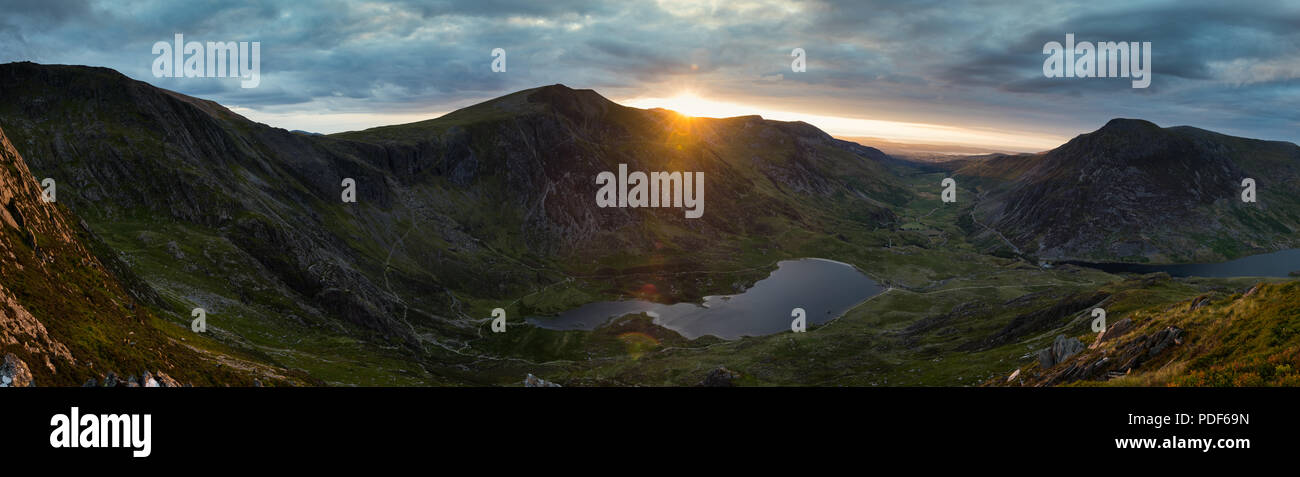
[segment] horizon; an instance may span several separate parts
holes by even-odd
[[[818,116],[793,112],[771,112],[761,113],[737,109],[730,110],[733,114],[710,114],[707,109],[673,108],[657,102],[671,100],[663,98],[636,98],[625,101],[610,99],[594,88],[573,87],[563,83],[539,85],[503,93],[472,102],[448,111],[433,113],[414,113],[398,115],[381,115],[387,119],[402,117],[407,119],[399,122],[385,123],[333,130],[312,129],[282,125],[274,119],[266,120],[266,115],[258,110],[225,104],[218,101],[161,87],[106,66],[61,64],[44,64],[25,60],[4,63],[0,65],[27,62],[42,66],[67,66],[110,69],[132,80],[144,82],[160,89],[214,102],[249,120],[285,130],[325,135],[364,131],[370,129],[408,124],[437,119],[462,109],[489,102],[516,93],[551,86],[562,86],[569,89],[593,91],[608,100],[622,106],[640,109],[667,109],[693,118],[720,119],[757,115],[766,120],[808,123],[836,138],[875,147],[871,144],[941,148],[933,151],[923,150],[914,151],[947,155],[974,155],[990,153],[1033,153],[1044,152],[1064,144],[1077,135],[1096,131],[1110,121],[1118,119],[1133,119],[1151,122],[1161,128],[1190,127],[1205,129],[1191,124],[1161,125],[1144,118],[1110,118],[1092,128],[1086,128],[1041,148],[1021,148],[1010,145],[1017,143],[967,143],[950,140],[951,135],[928,138],[914,136],[890,137],[862,135],[852,132],[839,132],[822,126],[817,120]],[[704,101],[716,111],[726,111],[739,105]],[[929,128],[936,130],[944,128],[938,125],[908,124],[917,130]],[[364,113],[348,113],[343,116],[373,117]],[[973,150],[969,152],[951,152],[954,150]],[[1240,136],[1250,139],[1268,139]]]

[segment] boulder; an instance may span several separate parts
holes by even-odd
[[[1109,326],[1098,334],[1097,338],[1088,349],[1096,349],[1103,343],[1119,337],[1130,331],[1134,328],[1133,322],[1130,318],[1126,318]]]
[[[560,385],[555,383],[544,380],[533,375],[530,372],[525,379],[524,382],[524,387],[561,387]]]
[[[181,384],[162,371],[158,371],[156,374],[156,379],[160,387],[181,387]]]
[[[12,353],[6,353],[0,366],[0,387],[27,387],[34,386],[34,379],[27,364]]]
[[[1070,357],[1082,351],[1084,348],[1083,344],[1076,338],[1072,337],[1068,338],[1063,335],[1058,335],[1051,346],[1038,352],[1038,357],[1041,367],[1045,368],[1049,368],[1064,361]]]
[[[719,366],[708,373],[703,380],[696,384],[697,386],[706,387],[734,387],[734,380],[740,377],[739,373],[730,370],[724,367]]]

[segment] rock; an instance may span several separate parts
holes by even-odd
[[[1037,359],[1041,367],[1045,369],[1050,368],[1056,364],[1056,361],[1053,355],[1050,347],[1042,349],[1037,352]]]
[[[1153,343],[1147,353],[1147,358],[1155,357],[1167,348],[1174,345],[1182,344],[1182,331],[1179,327],[1170,326],[1165,329],[1158,332],[1154,335],[1152,341]]]
[[[103,381],[104,387],[117,387],[119,383],[117,375],[113,372],[109,371]]]
[[[1062,362],[1074,355],[1082,351],[1084,347],[1078,339],[1073,337],[1067,338],[1062,335],[1058,335],[1052,347],[1057,362]]]
[[[560,385],[555,383],[544,380],[533,375],[529,373],[524,381],[524,387],[561,387]]]
[[[145,371],[141,379],[142,384],[143,382],[143,387],[160,387],[159,383],[153,376],[149,371]]]
[[[1096,349],[1103,343],[1117,338],[1132,330],[1134,327],[1132,320],[1130,318],[1126,318],[1109,326],[1098,334],[1097,338],[1088,349]]]
[[[1043,368],[1049,368],[1064,361],[1070,357],[1082,351],[1084,348],[1083,344],[1076,338],[1072,337],[1068,338],[1063,335],[1058,335],[1055,339],[1051,347],[1038,351],[1038,357],[1040,364]]]
[[[1155,333],[1132,336],[1115,345],[1112,349],[1088,353],[1082,358],[1073,360],[1068,366],[1058,366],[1030,379],[1032,384],[1050,386],[1084,380],[1096,380],[1103,381],[1126,375],[1167,353],[1171,348],[1184,343],[1184,331],[1174,326],[1169,326]],[[1054,350],[1063,350],[1067,352],[1073,347],[1059,336],[1053,346],[1039,352],[1040,356],[1049,359],[1056,359],[1055,364],[1061,364],[1068,356],[1057,359]],[[1107,330],[1107,336],[1114,330],[1120,330],[1110,337],[1117,339],[1123,328],[1118,326]]]
[[[697,384],[697,386],[708,387],[734,387],[734,380],[740,377],[739,373],[729,370],[725,367],[719,366],[708,373],[704,379]]]
[[[0,387],[27,387],[34,386],[34,379],[26,363],[11,353],[6,353],[0,366]]]
[[[97,380],[93,378],[90,378],[81,386],[86,387],[96,387],[98,384]]]
[[[162,387],[181,387],[181,384],[162,371],[158,371],[156,374],[156,378],[161,388]]]
[[[185,255],[178,245],[175,241],[169,241],[165,246],[167,253],[171,255],[174,259],[180,260],[185,258]]]
[[[1261,287],[1262,287],[1263,283],[1258,283],[1249,289],[1244,295],[1244,297],[1250,297],[1257,293]]]

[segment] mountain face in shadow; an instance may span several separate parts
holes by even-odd
[[[107,385],[119,385],[252,384],[253,380],[293,382],[273,368],[245,361],[211,349],[215,344],[195,334],[183,339],[188,330],[159,322],[133,290],[118,280],[117,273],[129,274],[105,249],[108,263],[95,256],[94,238],[74,217],[56,205],[59,196],[56,182],[53,192],[54,203],[42,200],[43,189],[4,132],[0,129],[0,344],[7,355],[6,364],[26,371],[36,385],[80,385],[90,380]],[[241,370],[222,365],[240,363]]]
[[[36,172],[59,180],[60,201],[81,216],[112,251],[131,251],[130,267],[159,297],[158,310],[175,321],[185,321],[191,306],[206,306],[211,323],[238,322],[247,346],[283,350],[285,340],[328,352],[394,341],[411,352],[449,363],[460,358],[464,342],[480,338],[478,300],[514,299],[560,280],[568,273],[593,274],[648,267],[667,270],[702,268],[735,262],[734,257],[763,248],[780,249],[785,231],[817,231],[831,236],[839,227],[886,228],[896,219],[890,209],[913,196],[881,165],[888,158],[877,150],[834,139],[808,124],[764,120],[756,116],[721,119],[689,118],[670,111],[627,108],[592,92],[555,85],[518,92],[423,122],[324,136],[299,134],[250,121],[213,102],[163,90],[103,68],[12,63],[0,66],[0,122]],[[621,164],[631,171],[703,172],[706,204],[701,218],[685,218],[682,208],[598,208],[596,176]],[[356,203],[341,201],[343,179],[355,180]],[[287,363],[320,361],[315,353],[301,352],[285,358]],[[689,300],[696,290],[664,290]],[[358,351],[358,366],[379,366]],[[353,339],[341,348],[334,336]]]
[[[1047,259],[1132,260],[1166,262],[1215,261],[1300,245],[1300,148],[1293,144],[1233,137],[1190,127],[1162,128],[1143,120],[1114,119],[1097,131],[1079,136],[1053,150],[1041,154],[993,158],[990,163],[970,165],[957,172],[976,176],[995,168],[1019,172],[991,191],[978,207],[975,215],[1025,252]],[[1248,177],[1256,181],[1257,203],[1242,202],[1242,181]]]

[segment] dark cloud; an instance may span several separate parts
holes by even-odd
[[[469,1],[352,1],[142,2],[124,3],[60,0],[6,1],[0,21],[0,60],[103,65],[160,86],[246,108],[309,112],[432,112],[529,87],[559,82],[627,95],[661,93],[663,88],[684,85],[705,93],[808,110],[802,112],[969,126],[987,125],[1070,136],[1114,116],[1145,117],[1161,124],[1185,123],[1258,137],[1299,141],[1300,6],[1282,1],[1215,2],[1207,1],[865,1],[622,2],[473,0]],[[1127,80],[1047,79],[1041,75],[1044,42],[1063,41],[1066,32],[1088,41],[1151,41],[1155,74],[1150,88],[1136,91]],[[262,45],[262,84],[254,90],[240,89],[236,79],[154,79],[150,46],[179,32],[196,41],[259,41]],[[808,52],[808,73],[791,74],[789,52],[799,46]],[[492,74],[490,51],[498,47],[507,49],[508,74]]]

